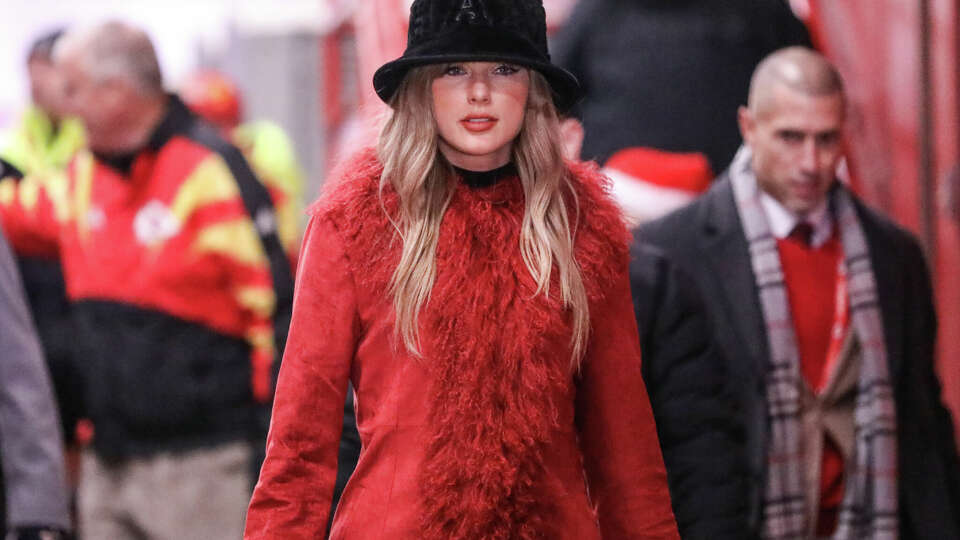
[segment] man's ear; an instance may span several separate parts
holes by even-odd
[[[571,117],[561,119],[560,124],[561,141],[563,145],[564,157],[569,160],[580,160],[582,146],[585,134],[582,123],[578,119]]]
[[[745,143],[749,144],[751,140],[755,124],[754,118],[752,112],[745,106],[740,106],[737,111],[737,119],[741,137]]]

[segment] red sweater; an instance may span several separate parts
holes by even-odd
[[[837,267],[842,257],[842,246],[835,233],[828,242],[817,248],[812,248],[793,238],[778,240],[778,246],[786,283],[803,376],[812,390],[819,393],[827,383],[829,375],[826,371],[827,355],[831,339],[831,331],[834,320],[837,279]],[[818,521],[818,533],[833,531],[836,515],[843,498],[843,458],[836,444],[826,435],[824,443],[821,468],[820,503],[820,517]]]

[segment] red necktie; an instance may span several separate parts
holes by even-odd
[[[810,248],[813,234],[813,226],[807,222],[803,221],[799,221],[790,232],[789,237],[796,240],[806,247]]]

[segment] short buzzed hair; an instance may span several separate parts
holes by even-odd
[[[90,28],[68,31],[57,44],[54,53],[54,60],[60,61],[67,57],[80,59],[90,76],[100,80],[116,77],[128,80],[142,91],[149,94],[160,94],[164,92],[162,76],[156,52],[148,35],[141,29],[120,21],[110,21]]]
[[[765,106],[772,90],[776,85],[782,85],[794,91],[813,96],[821,96],[845,93],[842,78],[836,68],[822,55],[808,48],[799,45],[778,50],[770,54],[759,63],[752,76],[749,90],[748,107],[757,115]]]

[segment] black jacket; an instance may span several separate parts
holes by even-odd
[[[805,28],[790,11],[784,0],[580,0],[551,45],[554,61],[578,77],[586,94],[581,104],[585,133],[583,157],[604,162],[614,151],[631,146],[644,146],[679,152],[698,151],[707,155],[715,172],[724,169],[741,143],[735,120],[737,106],[745,103],[750,77],[758,61],[772,51],[787,45],[810,44]]]
[[[950,416],[940,400],[940,386],[934,371],[934,351],[936,319],[929,275],[921,248],[913,236],[855,199],[855,205],[868,243],[877,286],[898,419],[899,484],[901,539],[960,539],[960,471]],[[764,377],[768,353],[764,325],[747,245],[734,201],[730,181],[724,175],[706,194],[688,206],[643,227],[636,234],[661,248],[696,281],[714,323],[714,336],[730,366],[729,387],[736,393],[746,430],[749,483],[748,498],[750,523],[755,532],[758,528],[766,462],[765,449],[768,425]]]
[[[635,241],[631,248],[630,278],[635,312],[640,332],[643,357],[642,372],[651,402],[667,472],[673,508],[681,535],[685,539],[720,539],[741,540],[746,534],[745,480],[742,430],[737,421],[733,398],[724,389],[724,363],[711,339],[711,327],[701,298],[692,279],[670,262],[658,248]]]

